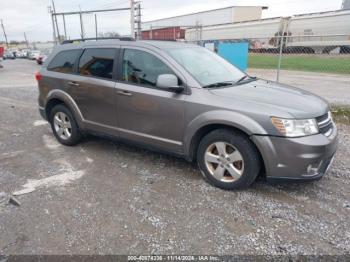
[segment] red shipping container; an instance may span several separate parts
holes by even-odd
[[[185,30],[180,28],[181,27],[171,27],[167,28],[155,29],[150,30],[142,31],[142,39],[145,40],[171,40],[184,39],[185,37]]]
[[[0,46],[0,57],[3,57],[4,53],[4,49],[5,51],[4,47]]]

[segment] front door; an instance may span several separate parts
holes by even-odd
[[[128,48],[124,50],[122,60],[122,81],[116,85],[117,101],[117,116],[118,128],[122,137],[177,153],[181,153],[184,123],[184,101],[187,94],[177,94],[173,92],[159,89],[156,86],[156,81],[159,74],[175,74],[173,70],[165,63],[163,59],[155,54],[145,50]],[[181,84],[180,77],[178,82]]]

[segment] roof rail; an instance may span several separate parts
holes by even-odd
[[[104,40],[113,40],[130,41],[135,41],[135,39],[131,37],[96,37],[98,38],[93,38],[75,39],[71,39],[62,41],[61,44],[69,44],[77,42],[93,41]]]

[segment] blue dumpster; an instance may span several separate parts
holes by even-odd
[[[238,42],[236,43],[219,43],[218,46],[218,54],[232,64],[244,71],[247,69],[248,65],[248,50],[249,46],[248,42]]]

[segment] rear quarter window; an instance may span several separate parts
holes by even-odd
[[[72,50],[62,51],[57,54],[50,63],[47,68],[49,71],[53,71],[63,73],[73,73],[74,69],[75,63],[77,60],[78,55],[81,53],[81,50],[77,49],[76,50]]]

